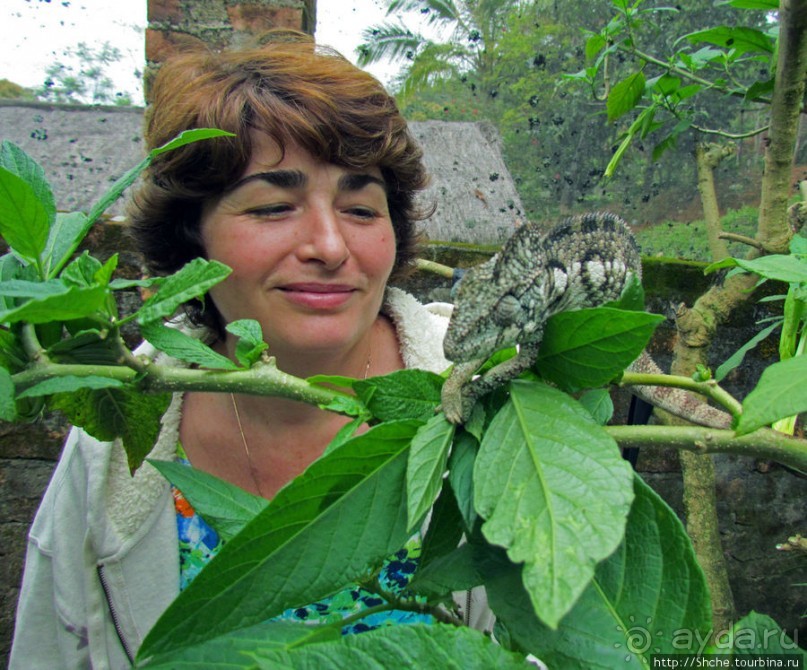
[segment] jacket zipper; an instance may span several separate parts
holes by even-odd
[[[470,614],[471,607],[471,598],[472,592],[469,588],[466,592],[466,597],[465,620],[465,626],[469,627],[470,625],[471,612]]]
[[[119,639],[130,664],[134,665],[134,655],[123,633],[119,618],[111,599],[109,586],[105,576],[104,565],[98,565],[97,570],[99,581],[101,585],[110,614],[113,626]]]

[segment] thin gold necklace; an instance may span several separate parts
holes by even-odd
[[[258,493],[261,497],[268,498],[264,494],[261,487],[259,474],[252,458],[241,420],[237,402],[234,393],[230,392],[230,396],[244,451],[247,459],[251,478]],[[372,328],[371,331],[370,342],[364,373],[364,380],[368,377],[372,361]]]

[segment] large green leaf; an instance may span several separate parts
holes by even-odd
[[[421,423],[412,420],[380,424],[321,458],[279,492],[269,506],[224,546],[218,555],[174,601],[147,636],[141,648],[140,658],[168,652],[267,620],[290,607],[303,606],[332,593],[351,582],[403,546],[411,533],[406,523],[405,474],[409,444]]]
[[[619,549],[597,567],[595,576],[572,609],[554,631],[539,621],[534,612],[528,595],[524,590],[517,567],[495,575],[487,582],[489,602],[496,615],[519,645],[539,657],[551,668],[570,670],[639,670],[653,667],[651,657],[655,654],[697,652],[709,637],[711,626],[710,602],[706,584],[683,526],[673,511],[637,476],[634,481],[635,497],[629,517],[624,540]]]
[[[355,393],[365,404],[376,418],[382,421],[410,418],[426,421],[434,416],[436,407],[440,404],[440,390],[444,380],[438,375],[424,370],[410,369],[397,371],[385,376],[356,381],[353,385]]]
[[[746,434],[781,419],[807,411],[807,356],[802,355],[772,364],[764,370],[757,385],[743,400],[743,411],[737,423],[736,431],[740,435]]]
[[[269,504],[267,500],[246,491],[237,486],[205,472],[175,461],[165,461],[149,460],[150,464],[156,468],[164,477],[180,490],[196,511],[200,515],[221,535],[224,540],[228,540],[236,534]]]
[[[807,262],[794,255],[770,255],[750,260],[728,258],[710,265],[705,269],[706,273],[729,267],[739,267],[747,271],[758,274],[762,277],[790,283],[807,282]]]
[[[264,622],[259,624],[208,640],[176,652],[154,657],[145,663],[138,664],[136,668],[147,668],[151,670],[226,670],[246,669],[256,670],[254,655],[258,649],[263,653],[286,652],[313,642],[321,642],[339,638],[340,634],[337,628],[329,626],[312,626],[299,623],[277,622]]]
[[[0,232],[12,248],[23,257],[29,260],[35,260],[40,257],[46,237],[56,215],[56,209],[54,197],[46,178],[43,168],[20,148],[9,141],[4,141],[0,147],[0,193],[4,193],[0,200],[0,212],[6,212],[0,216]],[[15,220],[7,218],[15,208],[9,197],[21,208],[17,211],[21,218]],[[26,186],[22,187],[15,179],[6,180],[2,175],[7,172],[18,178]],[[21,196],[24,202],[19,201]]]
[[[8,141],[4,141],[0,147],[0,166],[19,177],[31,186],[38,201],[42,203],[51,218],[56,212],[55,200],[51,189],[47,181],[44,169],[30,156],[23,151],[20,147]]]
[[[216,261],[209,261],[198,257],[188,263],[176,273],[164,280],[155,294],[147,299],[136,315],[137,320],[141,325],[171,317],[183,302],[202,296],[213,286],[219,283],[231,273],[231,269]]]
[[[739,26],[720,26],[689,34],[685,37],[690,43],[695,44],[705,42],[735,51],[740,55],[747,53],[773,53],[775,42],[769,35],[763,32],[749,27]]]
[[[110,441],[120,438],[126,451],[130,470],[136,470],[153,447],[160,428],[160,418],[165,411],[171,398],[170,394],[147,394],[129,386],[124,388],[84,389],[72,393],[54,395],[52,401],[53,408],[62,411],[73,425],[84,428],[90,435],[102,441]]]
[[[107,290],[105,286],[100,285],[89,287],[82,287],[73,285],[63,292],[54,294],[40,299],[32,299],[17,307],[10,308],[0,313],[0,323],[13,323],[24,321],[35,324],[78,319],[88,316],[103,308],[106,304]]]
[[[409,526],[413,527],[421,520],[432,506],[441,488],[451,445],[454,437],[455,425],[448,422],[443,414],[436,414],[418,432],[412,442],[407,468],[407,505]]]
[[[617,445],[594,421],[589,413],[565,393],[539,383],[516,381],[511,384],[511,399],[493,420],[481,443],[474,470],[475,505],[478,512],[486,521],[481,529],[489,542],[504,547],[513,562],[524,563],[523,579],[539,618],[554,628],[574,604],[593,576],[596,563],[611,554],[621,542],[632,497],[632,469],[621,456]]]
[[[39,199],[34,188],[21,177],[0,166],[0,234],[15,253],[27,261],[38,265],[46,245],[51,220],[46,204]]]
[[[420,670],[444,670],[451,669],[478,670],[502,670],[534,668],[523,656],[506,650],[480,632],[467,628],[458,628],[443,624],[390,626],[358,635],[346,636],[338,641],[305,645],[292,650],[260,650],[255,655],[260,670],[277,670],[281,668],[314,670],[328,668],[380,669],[385,668],[416,668]]]
[[[644,312],[626,311],[605,307],[558,313],[547,322],[536,367],[542,377],[569,391],[585,388],[595,388],[610,382],[637,358],[646,345],[657,325],[664,320],[663,316]]]

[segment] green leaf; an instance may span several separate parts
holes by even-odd
[[[72,424],[83,428],[91,435],[102,442],[121,438],[127,457],[130,470],[134,472],[154,446],[160,429],[160,418],[167,408],[172,394],[147,394],[130,387],[93,390],[84,389],[68,394],[53,395],[51,406],[63,412]]]
[[[133,184],[139,176],[151,163],[155,157],[163,153],[180,147],[186,144],[200,140],[222,136],[232,136],[231,133],[215,129],[194,129],[182,133],[177,137],[160,147],[153,149],[145,159],[122,175],[92,208],[85,221],[84,229],[78,232],[74,244],[77,245],[86,234],[94,222],[122,195],[126,188]]]
[[[771,333],[782,325],[780,321],[778,321],[758,333],[742,346],[715,370],[714,377],[716,382],[720,382],[732,371],[742,364],[745,355],[768,337]]]
[[[635,499],[631,508],[624,540],[618,549],[597,567],[595,576],[557,630],[553,631],[537,619],[520,581],[517,566],[487,581],[490,604],[494,612],[520,646],[539,657],[548,667],[569,670],[645,670],[653,667],[652,655],[668,653],[692,653],[701,650],[711,631],[709,595],[705,580],[683,526],[673,511],[637,476],[634,480]]]
[[[608,96],[606,104],[607,114],[609,122],[615,120],[635,108],[644,93],[646,80],[643,72],[639,71],[631,75],[614,85]]]
[[[177,359],[211,369],[237,370],[238,366],[228,358],[216,352],[203,342],[175,328],[168,327],[157,321],[147,323],[141,327],[142,336],[156,348]]]
[[[452,552],[458,547],[462,539],[463,531],[461,514],[457,506],[455,497],[450,485],[445,485],[442,489],[431,511],[428,521],[428,527],[422,540],[420,557],[415,578],[435,560]],[[410,581],[409,587],[417,590]]]
[[[523,579],[539,618],[553,629],[572,607],[593,576],[596,563],[611,554],[621,542],[632,496],[630,465],[621,457],[618,446],[594,421],[586,410],[564,393],[539,383],[516,381],[511,384],[511,400],[494,418],[481,444],[474,471],[475,505],[478,512],[486,521],[481,529],[488,541],[506,548],[509,558],[516,563],[524,562]]]
[[[234,133],[214,128],[201,128],[183,131],[175,138],[160,147],[154,149],[150,152],[149,157],[153,158],[163,153],[174,150],[191,143],[207,139],[211,139],[219,137],[235,137]]]
[[[248,368],[260,359],[262,352],[268,348],[268,344],[264,341],[261,327],[258,321],[250,319],[234,321],[226,326],[226,330],[239,338],[236,347],[235,355],[237,359],[242,366]]]
[[[751,52],[773,53],[775,44],[773,39],[764,32],[749,27],[737,26],[733,27],[725,26],[721,26],[688,34],[684,37],[691,43],[705,42],[736,51],[740,55]]]
[[[13,422],[16,417],[15,388],[11,375],[5,367],[0,367],[0,420],[9,422]]]
[[[18,146],[8,141],[4,141],[0,147],[0,166],[19,177],[31,186],[38,201],[42,203],[48,213],[50,220],[54,216],[56,209],[55,200],[43,168],[30,156]]]
[[[637,358],[646,345],[657,325],[664,320],[664,316],[642,312],[624,311],[606,307],[557,313],[548,320],[536,365],[536,369],[542,377],[569,391],[585,388],[595,388],[606,384],[612,380]]]
[[[738,267],[766,278],[791,283],[807,282],[807,262],[793,255],[769,255],[751,260],[728,258],[710,265],[703,272],[708,274],[716,270],[733,267]]]
[[[632,274],[626,284],[619,299],[615,301],[604,304],[603,307],[612,307],[618,309],[630,311],[637,311],[641,312],[645,311],[645,292],[640,278]]]
[[[150,465],[156,468],[164,477],[181,491],[197,513],[213,526],[225,541],[229,540],[269,504],[264,498],[252,494],[231,483],[185,464],[174,461],[165,461],[149,460]]]
[[[607,41],[601,34],[593,34],[586,40],[585,49],[586,60],[590,61],[594,60],[601,50],[607,46]]]
[[[136,314],[137,321],[141,325],[171,317],[184,302],[201,296],[213,286],[219,283],[231,273],[231,269],[216,261],[210,261],[200,258],[196,258],[187,264],[175,274],[168,277],[162,282],[157,292],[147,300]]]
[[[17,307],[0,312],[0,323],[15,323],[21,321],[37,324],[78,319],[91,315],[105,306],[107,294],[106,287],[102,286],[96,286],[88,288],[73,286],[66,291],[40,299],[32,299]]]
[[[474,508],[473,483],[473,470],[478,448],[478,440],[466,431],[461,431],[456,437],[449,459],[449,481],[462,517],[466,531],[469,532],[474,526],[478,517]]]
[[[743,435],[770,424],[775,421],[807,411],[807,356],[802,355],[772,364],[764,370],[757,385],[743,400],[743,410],[737,423],[736,429],[737,435]]]
[[[777,655],[783,655],[794,661],[792,665],[783,664],[778,667],[803,667],[807,659],[807,653],[783,631],[779,625],[769,616],[752,611],[732,626],[731,630],[719,635],[715,644],[708,649],[707,653],[726,655],[737,657]],[[756,667],[765,667],[760,664]]]
[[[66,283],[59,279],[43,281],[31,281],[19,279],[11,279],[0,283],[0,295],[7,297],[39,300],[54,296],[61,296],[68,292],[70,288]]]
[[[389,626],[357,635],[346,635],[338,641],[305,645],[288,651],[258,650],[255,655],[260,670],[332,668],[416,668],[420,670],[445,670],[449,668],[462,668],[466,670],[486,670],[535,669],[523,656],[506,650],[482,633],[466,627],[455,627],[444,624]]]
[[[38,197],[34,188],[22,178],[0,166],[0,233],[11,249],[23,259],[39,266],[42,253],[46,245],[51,221],[47,207]]]
[[[608,423],[612,417],[614,412],[614,406],[610,394],[607,389],[596,389],[585,392],[579,399],[579,402],[589,413],[598,425],[604,425]]]
[[[37,384],[20,393],[17,398],[48,396],[57,393],[68,393],[84,389],[94,389],[117,388],[123,386],[123,382],[110,378],[91,375],[83,376],[68,375],[61,377],[53,377]]]
[[[81,212],[63,213],[57,211],[54,223],[50,229],[43,256],[43,262],[45,270],[45,276],[51,278],[57,275],[68,261],[86,234],[88,227],[87,217]]]
[[[337,433],[327,446],[323,452],[323,456],[340,447],[354,437],[359,428],[366,423],[365,417],[357,417],[341,427]]]
[[[454,436],[455,427],[442,413],[432,416],[426,424],[420,428],[412,441],[407,468],[407,501],[408,523],[410,527],[415,527],[433,505],[442,485],[449,453]]]
[[[290,607],[304,606],[340,589],[402,547],[411,534],[406,522],[405,475],[409,444],[421,422],[401,421],[378,425],[320,459],[280,491],[267,508],[223,547],[217,556],[172,603],[146,637],[138,655],[142,658],[196,644],[214,637],[267,620]]]
[[[779,8],[779,0],[725,0],[727,1],[717,3],[718,6],[728,5],[738,9],[760,10],[767,11],[777,11]]]
[[[264,622],[254,626],[233,632],[172,653],[151,658],[147,663],[140,663],[137,667],[152,670],[230,670],[241,668],[256,668],[253,653],[259,649],[266,651],[286,651],[315,642],[321,642],[339,638],[341,633],[333,626],[312,626],[303,624],[286,622]]]
[[[444,380],[438,375],[424,370],[410,369],[397,371],[387,375],[358,381],[353,385],[357,396],[362,400],[376,418],[382,421],[410,418],[426,421],[435,415],[435,411],[440,402],[440,391]]]
[[[422,568],[418,570],[407,587],[414,592],[439,598],[457,592],[466,591],[483,584],[484,580],[483,572],[480,566],[481,560],[479,555],[484,553],[477,545],[466,543],[456,547],[447,554],[438,557]]]

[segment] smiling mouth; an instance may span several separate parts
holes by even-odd
[[[290,302],[310,309],[323,310],[333,309],[342,306],[352,297],[356,290],[354,287],[345,285],[314,284],[303,283],[280,286],[279,289]]]

